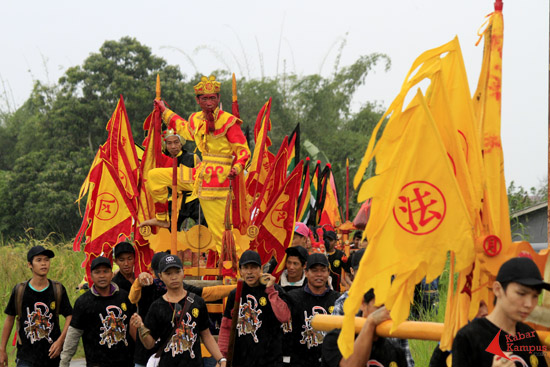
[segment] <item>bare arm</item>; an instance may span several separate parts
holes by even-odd
[[[372,344],[374,340],[376,326],[386,320],[390,319],[389,313],[385,307],[382,307],[368,316],[363,327],[357,337],[354,344],[354,353],[347,359],[342,358],[339,364],[340,367],[365,366],[369,360],[372,350]]]
[[[150,349],[154,348],[155,342],[154,338],[150,335],[150,331],[146,328],[141,317],[135,312],[130,319],[130,328],[137,328],[137,333],[141,341],[145,348]],[[135,337],[135,330],[134,335]]]
[[[69,326],[65,339],[63,346],[63,349],[60,355],[61,357],[60,367],[70,367],[70,362],[72,358],[76,352],[78,344],[80,338],[83,334],[83,330],[72,327]]]
[[[7,315],[4,324],[2,332],[0,348],[0,365],[7,366],[8,358],[6,350],[8,340],[14,325],[15,316]]]
[[[70,315],[65,318],[65,322],[64,327],[59,338],[52,344],[49,350],[49,358],[51,359],[55,358],[60,355],[61,351],[62,351],[65,339],[72,319],[72,315]]]
[[[200,332],[201,339],[203,343],[207,349],[216,360],[216,361],[220,360],[223,356],[214,338],[211,334],[210,330],[208,328]],[[221,367],[225,367],[225,361],[222,361],[220,364]]]

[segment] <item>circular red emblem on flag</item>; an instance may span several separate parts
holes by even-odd
[[[489,235],[487,236],[486,236],[483,242],[483,248],[486,255],[490,257],[493,257],[497,255],[501,252],[502,247],[502,243],[499,237],[495,235]]]
[[[426,181],[413,181],[403,186],[393,207],[393,214],[396,221],[401,228],[410,233],[416,235],[425,235],[430,233],[437,229],[444,220],[446,212],[446,203],[445,198],[441,190],[434,185]]]
[[[118,212],[119,206],[118,202],[115,196],[107,192],[102,192],[104,193],[99,194],[96,200],[97,207],[95,212],[95,216],[100,220],[110,220],[114,218]]]

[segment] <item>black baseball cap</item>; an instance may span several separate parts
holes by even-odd
[[[300,246],[293,246],[295,247],[290,247],[285,250],[287,256],[295,256],[299,258],[301,261],[303,265],[307,262],[308,254],[307,250],[304,247]]]
[[[356,272],[360,264],[360,262],[364,254],[365,250],[364,248],[356,251],[351,254],[350,263],[351,267],[355,270]]]
[[[261,267],[261,259],[260,255],[256,252],[252,250],[246,250],[242,255],[239,260],[239,267],[243,266],[247,264],[252,263],[256,264]]]
[[[90,271],[92,271],[98,267],[101,266],[106,266],[112,269],[112,265],[110,260],[108,258],[101,256],[94,259],[91,264]]]
[[[327,258],[326,255],[318,253],[313,253],[308,256],[306,269],[308,270],[315,265],[320,264],[324,266],[329,267],[329,263]]]
[[[113,257],[116,258],[124,253],[130,253],[135,255],[135,250],[133,246],[128,242],[119,242],[114,248],[113,253]]]
[[[159,262],[158,272],[160,273],[165,272],[170,268],[175,268],[182,269],[183,265],[181,260],[178,256],[169,254],[165,255],[167,256],[162,257],[160,261]]]
[[[532,259],[525,257],[515,257],[503,263],[500,268],[496,279],[498,282],[503,283],[515,282],[527,286],[535,288],[542,288],[550,291],[550,284],[544,282],[540,272],[537,266]]]
[[[27,259],[29,263],[32,263],[32,260],[35,256],[40,255],[45,255],[49,257],[47,258],[51,258],[55,257],[55,255],[53,251],[47,249],[40,245],[32,247],[28,252],[27,255]]]
[[[326,231],[324,234],[324,239],[332,240],[336,240],[337,239],[337,235],[336,232],[332,231]]]

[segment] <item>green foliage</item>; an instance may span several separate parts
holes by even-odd
[[[0,122],[0,235],[6,238],[17,238],[29,233],[40,238],[57,232],[56,239],[71,238],[76,234],[82,219],[74,202],[98,148],[107,138],[106,125],[116,107],[118,99],[123,95],[135,142],[140,143],[144,137],[142,123],[151,111],[155,94],[156,74],[161,75],[162,97],[176,113],[186,118],[197,109],[193,88],[200,76],[185,77],[177,66],[168,65],[165,60],[153,55],[150,48],[129,37],[124,37],[117,41],[106,41],[96,53],[92,53],[81,65],[70,67],[54,86],[36,81],[32,92],[26,102],[13,113],[2,112]],[[341,204],[344,205],[345,161],[349,157],[352,170],[358,165],[373,128],[383,112],[380,106],[366,102],[356,110],[351,110],[351,103],[358,88],[364,84],[367,74],[380,63],[386,71],[390,65],[389,59],[380,53],[360,57],[353,65],[341,67],[336,63],[332,76],[283,74],[277,77],[250,80],[242,79],[238,82],[240,112],[246,128],[253,129],[257,114],[264,103],[272,96],[272,152],[276,152],[285,135],[290,135],[296,124],[301,123],[301,142],[308,140],[320,149],[332,164]],[[226,71],[213,71],[222,84],[222,102],[225,110],[231,111],[231,74]],[[302,148],[302,159],[306,156]]]
[[[548,181],[544,184],[537,188],[533,187],[527,190],[521,186],[516,186],[514,181],[511,181],[507,189],[507,192],[509,204],[509,210],[511,214],[516,212],[547,201],[548,199]]]

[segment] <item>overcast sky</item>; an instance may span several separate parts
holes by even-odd
[[[388,54],[392,62],[392,69],[385,73],[381,66],[369,76],[354,103],[356,107],[367,101],[377,100],[386,108],[396,95],[411,64],[421,52],[450,41],[455,35],[459,37],[472,91],[476,88],[481,63],[482,45],[476,47],[477,31],[493,8],[493,0],[435,0],[339,1],[311,0],[189,1],[3,1],[1,23],[0,92],[7,91],[11,108],[20,106],[30,94],[33,79],[54,83],[69,66],[80,65],[90,53],[97,52],[105,40],[117,40],[127,35],[152,48],[153,53],[180,67],[185,74],[208,73],[216,69],[229,68],[238,75],[248,77],[272,76],[285,71],[305,75],[315,73],[327,75],[333,70],[340,45],[346,39],[339,65],[349,65],[362,55],[375,52]],[[548,130],[549,0],[504,0],[504,27],[502,136],[505,158],[505,171],[507,182],[513,180],[524,187],[537,186],[547,178]],[[6,109],[6,98],[0,98],[0,108]]]

